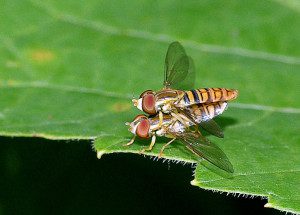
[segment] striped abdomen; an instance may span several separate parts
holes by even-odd
[[[187,107],[186,109],[196,122],[199,123],[205,121],[207,121],[223,113],[226,108],[228,103],[226,102],[213,102],[215,103],[203,104],[197,104]]]
[[[195,104],[209,103],[216,102],[223,102],[232,100],[236,98],[238,94],[237,90],[222,88],[204,88],[202,89],[198,89],[186,91],[185,92],[182,98],[178,103],[179,108],[180,107],[184,107],[189,106]]]

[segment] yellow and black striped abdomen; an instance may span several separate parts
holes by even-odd
[[[190,105],[206,103],[219,102],[229,101],[234,99],[238,96],[238,92],[237,90],[222,88],[201,88],[203,89],[198,89],[186,91],[185,92],[182,98],[178,104],[182,107],[183,106],[190,106]]]
[[[228,103],[226,102],[213,102],[215,103],[203,104],[198,104],[192,105],[186,108],[186,109],[196,122],[199,123],[205,121],[207,121],[221,114],[225,111],[226,108]]]

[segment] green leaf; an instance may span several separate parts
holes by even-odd
[[[169,43],[176,40],[180,41],[195,61],[197,76],[196,87],[218,87],[237,88],[240,93],[238,100],[230,104],[228,109],[217,121],[224,130],[225,138],[220,139],[209,136],[208,138],[224,150],[235,168],[233,176],[223,175],[204,162],[197,166],[192,184],[202,188],[245,195],[257,195],[267,197],[269,202],[267,206],[300,214],[300,145],[300,102],[299,98],[300,86],[300,14],[300,6],[294,1],[229,1],[198,1],[194,2],[170,1],[159,2],[149,1],[98,1],[94,0],[82,1],[41,1],[37,0],[19,1],[10,0],[1,2],[0,13],[0,134],[4,136],[38,136],[54,139],[88,139],[95,140],[94,146],[100,156],[105,153],[126,152],[138,153],[144,147],[148,145],[149,141],[137,141],[130,147],[122,146],[132,138],[124,123],[131,120],[140,112],[132,107],[131,100],[133,95],[137,96],[146,89],[159,90],[163,79],[164,57]],[[197,158],[178,142],[174,142],[165,152],[165,158],[181,162],[196,162]],[[167,139],[159,139],[153,151],[146,154],[155,156]]]

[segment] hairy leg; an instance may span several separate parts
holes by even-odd
[[[156,140],[156,136],[154,135],[153,134],[151,141],[151,142],[148,148],[145,148],[140,151],[141,154],[145,152],[146,151],[151,151],[153,147],[155,144]]]
[[[167,146],[171,144],[176,138],[174,138],[171,140],[162,147],[158,156],[159,158],[162,157],[163,152]]]
[[[134,137],[127,143],[123,145],[125,146],[129,146],[132,145],[135,140],[136,136],[132,136]]]

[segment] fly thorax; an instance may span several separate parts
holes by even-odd
[[[171,112],[174,105],[174,100],[169,99],[171,100],[164,99],[166,100],[158,100],[156,103],[156,110],[158,111],[162,111],[164,113],[169,113]]]
[[[166,134],[166,129],[165,131],[164,127],[161,127],[160,129],[156,131],[156,135],[159,136],[165,136]]]
[[[155,108],[157,112],[162,111],[162,106],[164,105],[157,103],[159,102],[156,102],[155,107]]]
[[[161,128],[158,126],[158,123],[154,123],[156,124],[152,124],[151,123],[150,128],[151,131],[155,131]]]
[[[166,113],[170,113],[170,112],[172,109],[172,104],[169,102],[170,103],[166,103],[163,107],[162,105],[162,112]]]

